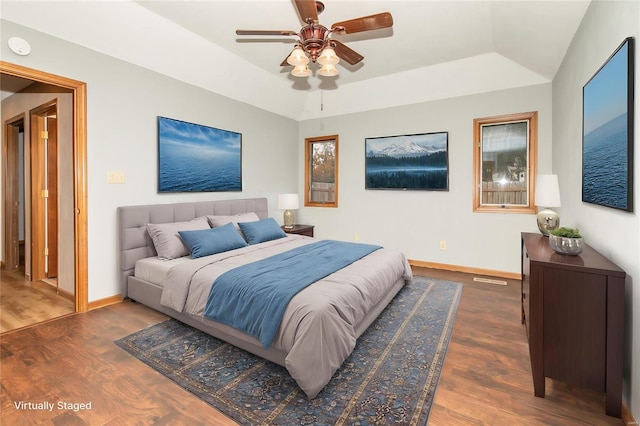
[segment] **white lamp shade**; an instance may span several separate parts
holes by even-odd
[[[298,194],[291,193],[289,194],[280,194],[278,198],[278,208],[284,210],[291,210],[299,208],[299,203]]]
[[[305,65],[301,65],[299,66],[295,66],[295,67],[291,72],[292,75],[296,77],[307,77],[312,74],[311,70]]]
[[[318,57],[317,62],[322,65],[334,65],[339,63],[340,59],[336,54],[333,48],[327,47],[322,50],[322,54]]]
[[[538,175],[536,180],[535,201],[536,206],[547,207],[560,207],[561,205],[559,187],[557,175]]]
[[[339,72],[335,65],[330,64],[328,65],[323,65],[319,71],[318,72],[320,75],[330,77],[335,76],[339,74]]]
[[[294,66],[300,66],[309,64],[309,59],[303,50],[299,47],[295,47],[287,59],[287,63]]]

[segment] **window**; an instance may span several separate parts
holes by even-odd
[[[305,206],[328,207],[337,207],[338,197],[338,135],[310,138],[305,138]]]
[[[537,142],[537,111],[516,114],[474,119],[474,211],[485,212],[535,213],[534,195],[536,170]]]

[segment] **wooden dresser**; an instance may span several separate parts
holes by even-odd
[[[521,255],[522,261],[522,321],[526,328],[529,344],[535,397],[545,397],[545,377],[589,388],[606,393],[606,415],[621,417],[621,406],[623,359],[625,272],[588,245],[580,256],[572,256],[555,253],[549,246],[548,238],[540,234],[522,233]]]

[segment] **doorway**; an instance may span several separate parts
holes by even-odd
[[[51,85],[68,90],[72,95],[72,166],[73,170],[72,185],[73,208],[72,213],[72,237],[74,250],[72,267],[74,274],[74,303],[76,312],[86,312],[88,308],[88,301],[87,240],[87,166],[86,143],[86,84],[78,81],[9,63],[0,60],[0,73],[4,75],[13,76]],[[51,122],[53,115],[49,109],[31,111],[35,114],[34,120],[42,122],[38,125],[43,128],[58,125]],[[3,206],[2,211],[5,215],[3,225],[3,234],[9,236],[6,215],[13,206],[6,204],[3,196]],[[53,273],[57,275],[58,271],[51,270],[48,265],[49,260],[43,256],[42,263],[42,269],[46,273]],[[3,260],[9,265],[9,256],[16,252],[5,244]],[[4,186],[7,187],[7,163],[8,155],[3,155]],[[47,203],[43,203],[43,214],[53,215],[59,213],[52,211]],[[3,139],[3,154],[8,154],[8,146]],[[5,126],[5,129],[11,130],[11,126]],[[45,236],[45,240],[52,237]]]
[[[57,99],[30,110],[29,132],[24,131],[25,123],[24,114],[7,122],[5,130],[6,157],[5,228],[7,237],[5,241],[6,269],[22,268],[28,280],[54,280],[54,284],[57,288],[58,264],[58,125]],[[30,198],[29,208],[25,209],[25,194]],[[30,224],[30,232],[25,232],[26,223]],[[25,210],[29,215],[25,221]]]

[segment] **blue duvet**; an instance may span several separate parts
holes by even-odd
[[[276,334],[288,303],[296,294],[311,284],[381,248],[375,245],[325,240],[299,247],[259,261],[237,267],[221,275],[215,280],[208,297],[204,314],[208,318],[233,327],[259,339],[264,348],[269,348]]]

